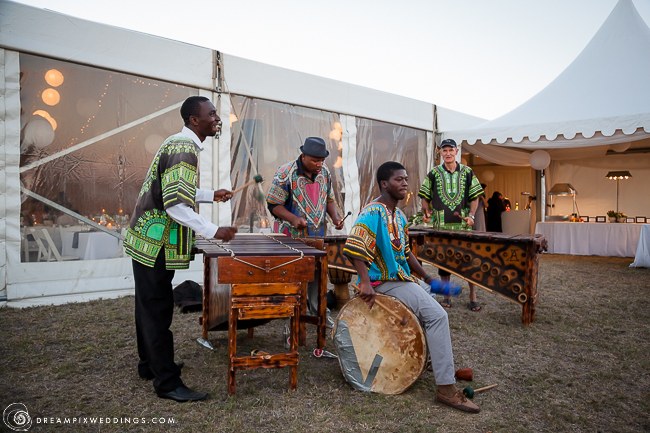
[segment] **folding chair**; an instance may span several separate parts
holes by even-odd
[[[40,229],[40,236],[42,236],[41,243],[44,239],[47,244],[47,261],[66,261],[79,260],[79,257],[75,256],[63,256],[59,251],[55,243],[47,230],[43,228],[44,229]],[[54,257],[52,260],[52,255]],[[38,237],[37,240],[38,243]]]

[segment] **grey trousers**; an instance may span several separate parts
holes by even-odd
[[[395,297],[407,306],[416,316],[423,327],[431,359],[434,377],[437,385],[447,385],[455,383],[455,371],[447,312],[426,290],[417,283],[409,282],[391,282],[383,283],[375,288],[376,292]]]

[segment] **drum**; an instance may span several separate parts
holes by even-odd
[[[415,314],[398,300],[389,296],[378,294],[377,301],[371,310],[360,297],[353,298],[341,309],[332,332],[342,373],[351,386],[357,390],[374,392],[384,394],[400,394],[410,387],[419,377],[425,369],[427,357],[427,348],[425,335]]]
[[[352,274],[357,274],[353,266],[343,254],[343,250],[347,236],[343,235],[335,235],[333,236],[327,236],[325,239],[327,254],[329,280],[333,285],[338,307],[342,307],[350,298],[348,283],[352,280]]]

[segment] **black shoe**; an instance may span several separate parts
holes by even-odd
[[[145,380],[153,380],[155,376],[154,375],[151,371],[151,370],[147,368],[147,370],[143,372],[144,371],[138,371],[140,378],[141,378]],[[184,361],[179,361],[181,362],[176,363],[177,367],[181,370],[184,366]]]
[[[165,392],[157,392],[157,395],[161,398],[170,399],[178,402],[195,401],[204,400],[208,397],[208,393],[199,392],[192,390],[184,385],[181,385],[175,389],[171,391]]]

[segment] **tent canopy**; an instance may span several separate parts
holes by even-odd
[[[589,43],[573,62],[549,85],[525,103],[507,114],[469,129],[443,131],[442,138],[452,138],[459,142],[477,145],[477,149],[472,149],[472,153],[494,153],[495,146],[489,146],[488,152],[483,145],[491,144],[526,149],[557,149],[562,148],[599,146],[648,139],[650,132],[650,38],[650,29],[639,14],[631,0],[619,0],[617,5]],[[527,165],[527,152],[520,151],[507,157],[515,165]]]

